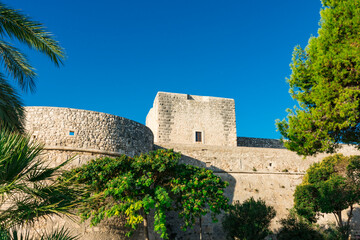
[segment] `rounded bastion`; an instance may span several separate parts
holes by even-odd
[[[28,134],[36,141],[44,144],[44,151],[40,158],[52,165],[57,165],[70,158],[73,159],[67,168],[77,167],[93,159],[105,156],[111,156],[115,157],[124,154],[132,156],[148,152],[153,150],[153,135],[151,130],[147,127],[137,122],[124,118],[105,113],[83,110],[69,108],[49,107],[26,107],[26,119],[25,128]],[[112,222],[109,224],[101,224],[97,227],[91,227],[88,222],[82,223],[74,222],[66,218],[57,216],[53,216],[51,221],[40,221],[35,224],[35,230],[40,232],[46,229],[50,231],[54,225],[64,226],[72,230],[73,234],[81,236],[81,240],[96,240],[100,238],[107,239],[119,239],[124,234],[119,225]]]
[[[50,107],[26,107],[26,122],[25,126],[26,130],[33,138],[44,144],[45,150],[64,151],[69,151],[93,155],[117,155],[124,154],[132,156],[152,150],[153,146],[153,135],[151,130],[147,127],[137,122],[121,117],[109,114],[98,112],[68,108]]]

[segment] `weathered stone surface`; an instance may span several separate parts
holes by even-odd
[[[147,152],[153,149],[153,135],[150,129],[143,125],[134,121],[124,118],[108,114],[90,111],[67,108],[45,107],[26,107],[26,130],[34,139],[45,144],[43,154],[40,156],[51,165],[57,165],[70,158],[74,158],[67,168],[77,167],[93,159],[105,156],[117,156],[124,154],[132,156]],[[69,228],[73,234],[80,236],[82,240],[97,240],[101,238],[105,240],[125,239],[125,228],[122,222],[117,219],[109,220],[94,227],[90,227],[89,222],[83,223],[79,223],[79,219],[72,220],[64,216],[52,216],[52,217],[40,220],[35,226],[36,232],[50,231],[54,228],[65,226]],[[142,228],[131,239],[142,239]]]
[[[327,155],[322,153],[315,157],[309,157],[305,159],[293,152],[283,149],[279,149],[252,147],[239,147],[217,146],[185,144],[166,143],[156,143],[155,148],[162,148],[173,149],[182,154],[181,162],[187,164],[195,165],[201,167],[206,167],[212,170],[224,180],[230,184],[225,193],[231,202],[238,201],[242,202],[251,197],[263,199],[269,205],[273,206],[278,213],[272,222],[272,229],[276,230],[279,226],[278,220],[285,217],[293,206],[293,194],[296,186],[302,182],[302,179],[308,167],[313,163],[319,161]],[[214,224],[209,217],[204,217],[202,222],[204,226],[209,226],[207,231],[203,229],[204,239],[225,239],[224,233],[221,226],[221,222]],[[195,229],[184,233],[178,230],[174,232],[179,239],[199,239],[199,231],[196,227]],[[359,151],[353,147],[344,145],[339,152],[345,155],[358,155]],[[319,220],[323,223],[336,221],[332,215],[327,215]],[[354,220],[355,222],[359,220],[358,215]],[[174,219],[175,225],[180,225]]]
[[[121,154],[126,154],[132,156],[158,148],[171,148],[182,153],[181,162],[211,169],[231,184],[226,190],[226,194],[231,201],[243,201],[250,197],[265,199],[267,204],[274,206],[278,214],[272,224],[273,230],[278,227],[278,220],[286,215],[293,204],[293,194],[296,186],[301,182],[307,168],[313,163],[322,159],[326,154],[320,154],[315,158],[303,158],[285,149],[278,140],[236,137],[235,105],[233,99],[218,98],[159,92],[155,99],[153,107],[149,112],[146,121],[148,128],[139,123],[124,118],[102,113],[66,108],[38,107],[26,107],[27,115],[26,128],[33,137],[45,144],[45,151],[43,157],[52,164],[58,164],[71,157],[75,157],[70,167],[75,167],[85,163],[89,160],[103,156],[117,156]],[[81,240],[110,239],[124,239],[124,229],[121,223],[116,220],[111,220],[94,228],[90,227],[88,223],[74,223],[62,217],[54,217],[52,221],[40,222],[37,226],[37,230],[49,229],[53,226],[60,226],[64,225],[72,227],[73,232],[81,236]],[[199,224],[185,232],[179,230],[180,223],[177,219],[176,213],[169,213],[171,239],[185,240],[198,239],[200,231]],[[213,224],[209,216],[204,216],[201,221],[203,240],[211,239],[222,240],[225,236],[220,223]],[[349,146],[344,146],[340,151],[346,155],[359,155],[359,151]],[[203,142],[195,143],[195,131],[202,132]],[[354,226],[358,226],[360,216],[357,208],[353,222]],[[143,239],[143,233],[141,228],[131,239]],[[320,222],[334,221],[333,216],[327,215]],[[150,239],[160,239],[150,228]],[[154,222],[150,219],[150,227]]]
[[[131,120],[124,118],[104,113],[67,108],[45,107],[26,107],[26,130],[37,140],[45,144],[47,149],[60,150],[77,151],[112,154],[126,154],[132,156],[148,151],[152,149],[153,139],[153,135],[150,129],[141,124]]]
[[[199,96],[184,94],[158,92],[153,104],[153,108],[150,110],[146,119],[146,125],[154,132],[154,141],[164,143],[206,144],[209,145],[232,146],[236,146],[237,142],[236,135],[235,104],[233,99]],[[195,143],[195,132],[202,132],[202,143]]]
[[[280,140],[274,139],[257,138],[241,137],[237,137],[237,146],[242,147],[250,147],[269,148],[278,148],[285,149],[285,148]]]

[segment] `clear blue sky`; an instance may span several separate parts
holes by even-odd
[[[22,94],[26,106],[49,106],[68,107],[105,112],[128,118],[143,123],[157,92],[162,91],[231,98],[235,98],[238,136],[273,138],[280,138],[273,122],[286,116],[285,108],[292,108],[295,104],[289,94],[286,79],[290,74],[291,55],[294,47],[299,44],[305,47],[311,34],[316,36],[320,17],[319,13],[321,6],[320,0],[303,0],[299,1],[281,0],[231,0],[225,1],[203,0],[104,0],[100,1],[68,0],[55,1],[43,0],[3,0],[2,2],[27,14],[35,20],[44,23],[66,50],[67,58],[63,67],[57,68],[45,57],[33,51],[25,50],[38,74],[36,94]]]

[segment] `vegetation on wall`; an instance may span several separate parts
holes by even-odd
[[[345,239],[349,234],[350,228],[349,223],[353,216],[354,205],[360,201],[360,188],[359,184],[360,178],[360,156],[355,156],[347,157],[339,154],[324,158],[320,163],[313,164],[307,171],[302,183],[296,187],[294,198],[294,207],[297,213],[311,222],[316,222],[319,213],[333,213],[336,219],[339,230],[342,232]],[[346,222],[343,218],[343,210],[349,209]]]
[[[269,229],[271,220],[275,217],[276,213],[273,207],[266,205],[265,201],[260,199],[255,201],[252,197],[241,203],[237,201],[233,204],[232,204],[228,212],[224,217],[222,222],[224,230],[227,236],[227,239],[258,240],[262,240],[272,232]]]
[[[215,216],[228,207],[228,200],[223,194],[228,183],[223,181],[210,170],[193,166],[177,163],[181,155],[171,150],[162,149],[132,158],[124,155],[117,158],[102,158],[93,160],[89,163],[71,171],[63,176],[63,180],[67,181],[71,180],[88,186],[90,193],[87,197],[86,202],[79,210],[82,219],[90,218],[93,226],[105,218],[116,216],[126,216],[126,224],[135,230],[140,223],[144,222],[145,235],[148,240],[148,221],[150,210],[154,210],[154,231],[160,234],[163,239],[168,239],[166,224],[166,211],[175,210],[183,221],[181,228],[185,230],[194,225],[195,221],[210,212],[215,221]]]
[[[305,50],[299,46],[295,48],[291,65],[292,73],[288,80],[292,97],[298,102],[298,107],[293,110],[288,110],[288,120],[277,121],[277,127],[284,139],[284,144],[288,149],[304,156],[313,155],[320,152],[333,153],[340,143],[344,143],[360,145],[360,40],[359,36],[360,28],[360,0],[322,0],[323,6],[321,13],[320,27],[317,37],[311,37]]]

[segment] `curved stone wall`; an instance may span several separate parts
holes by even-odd
[[[150,129],[143,125],[134,121],[124,118],[104,113],[67,108],[49,107],[26,107],[26,131],[31,134],[33,138],[45,144],[45,149],[50,150],[84,152],[96,154],[113,155],[125,154],[132,156],[152,150],[153,146],[153,135]]]
[[[105,156],[118,156],[122,154],[133,156],[153,150],[153,134],[149,128],[139,123],[125,118],[98,112],[67,108],[49,107],[26,107],[26,122],[25,126],[26,130],[31,136],[35,140],[44,144],[44,151],[40,158],[52,165],[58,165],[67,159],[74,158],[66,168],[70,168],[79,166],[93,159]],[[90,227],[90,223],[80,223],[79,219],[75,222],[63,216],[51,216],[51,219],[41,219],[34,226],[38,232],[46,231],[50,231],[57,226],[64,226],[70,229],[73,234],[79,236],[81,240],[96,240],[100,238],[107,239],[125,239],[123,225],[119,220],[113,219],[100,224],[95,227]],[[137,231],[132,239],[141,239],[142,231]]]

